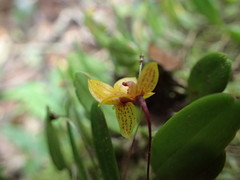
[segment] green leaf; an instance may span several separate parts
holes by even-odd
[[[80,152],[77,147],[76,144],[74,137],[74,136],[71,125],[69,121],[67,121],[67,126],[68,134],[72,150],[74,158],[75,161],[78,168],[78,174],[80,178],[80,179],[85,180],[89,179],[87,178],[87,174],[85,170],[85,167],[84,166],[82,157],[80,156]]]
[[[47,143],[50,155],[52,160],[54,164],[58,170],[62,170],[68,167],[67,166],[67,165],[64,158],[60,144],[60,141],[56,130],[52,123],[52,121],[56,118],[50,112],[49,108],[47,108],[47,115],[45,123],[45,127],[46,131],[45,130],[47,141]]]
[[[139,58],[139,54],[140,54],[136,45],[136,44],[129,40],[121,36],[121,37],[112,38],[112,39],[108,47],[109,50],[111,54],[114,58],[115,59],[115,63],[122,66],[133,66],[137,63]]]
[[[76,73],[74,80],[74,85],[76,89],[76,94],[80,103],[81,103],[87,112],[90,113],[91,106],[94,101],[94,99],[90,93],[88,87],[88,81],[89,77],[86,74],[82,73]]]
[[[117,133],[120,133],[120,131],[119,127],[118,122],[115,111],[113,108],[113,106],[109,105],[102,105],[101,108],[104,114],[105,118],[107,122],[108,127],[112,130]]]
[[[20,102],[21,103],[20,110],[23,111],[27,111],[31,114],[39,118],[44,119],[45,115],[45,107],[49,104],[49,100],[52,100],[52,97],[49,97],[45,90],[46,87],[45,87],[44,83],[37,81],[33,82],[29,81],[25,83],[9,90],[5,93],[4,92],[4,97],[5,99],[16,100]]]
[[[76,46],[76,50],[68,56],[69,70],[70,73],[72,78],[74,78],[76,72],[84,72],[92,76],[96,77],[100,80],[104,80],[104,81],[108,82],[111,80],[111,76],[109,76],[109,67],[108,67],[106,62],[101,61],[100,59],[96,59],[96,58],[90,55],[87,55],[80,47]]]
[[[94,36],[98,44],[104,47],[108,46],[109,44],[109,42],[111,38],[109,35],[108,33],[107,35],[106,29],[107,29],[104,25],[100,23],[95,20],[94,21],[93,14],[94,13],[93,11],[91,12],[89,11],[85,13],[85,23],[86,25]]]
[[[150,27],[150,29],[153,33],[154,35],[154,37],[159,36],[161,35],[164,29],[163,20],[161,19],[162,17],[159,12],[160,12],[160,8],[150,1],[145,1],[145,4],[144,4],[146,8],[146,24],[147,22]]]
[[[157,179],[166,179],[170,180],[175,179],[193,180],[198,179],[205,179],[203,180],[211,179],[221,171],[224,161],[224,156],[223,152],[225,147],[228,145],[235,135],[240,126],[240,101],[235,99],[231,95],[220,93],[204,97],[195,101],[178,112],[169,120],[160,129],[153,138],[151,165],[156,175]]]
[[[168,17],[170,17],[170,21],[171,20],[175,22],[177,22],[178,18],[177,14],[175,10],[176,9],[175,7],[180,5],[176,3],[178,3],[178,2],[174,0],[166,0],[161,2],[163,4],[161,4],[163,7],[163,11],[167,13]]]
[[[218,8],[217,10],[215,3],[214,5],[212,0],[191,0],[192,3],[197,11],[207,18],[209,22],[213,23],[214,24],[221,24],[222,22],[220,15]]]
[[[98,103],[94,103],[92,106],[91,113],[91,123],[93,138],[96,153],[100,166],[103,175],[105,180],[112,180],[112,179],[116,180],[120,180],[120,177],[118,168],[113,148],[110,136],[108,130],[105,118],[101,110],[98,106]]]
[[[226,28],[226,29],[231,38],[238,43],[240,43],[240,26],[238,25],[231,25]]]
[[[118,5],[117,7],[113,6],[112,8],[114,15],[114,16],[118,31],[122,33],[121,34],[127,39],[131,39],[132,40],[133,38],[129,28],[127,26],[126,19],[123,15],[122,17],[118,11],[119,9]]]
[[[202,173],[200,173],[199,177],[196,178],[203,180],[207,180],[207,179],[211,180],[215,179],[222,170],[225,164],[226,158],[226,153],[224,150],[223,152],[210,162],[207,163],[205,167],[204,169],[203,167]]]
[[[231,60],[228,59],[225,54],[219,53],[210,53],[203,57],[202,57],[192,69],[190,76],[188,80],[188,87],[187,91],[189,100],[192,101],[206,95],[219,92],[222,92],[225,88],[228,82],[231,72]]]

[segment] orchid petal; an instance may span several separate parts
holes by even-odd
[[[100,102],[112,95],[114,92],[114,88],[105,83],[102,82],[97,80],[88,80],[88,84],[89,90],[92,95],[96,100]]]
[[[143,97],[145,99],[149,98],[150,97],[156,93],[153,92],[148,92],[150,93],[145,93]]]
[[[119,125],[122,136],[127,137],[125,138],[130,138],[133,130],[136,124],[136,118],[135,107],[133,103],[129,102],[125,104],[123,104],[115,105],[115,109]]]
[[[100,106],[102,104],[106,104],[110,105],[111,104],[115,105],[120,103],[120,98],[124,97],[127,95],[121,92],[114,92],[111,94],[112,95],[104,99],[100,102]]]
[[[153,91],[157,84],[159,75],[157,63],[153,62],[148,64],[143,68],[143,69],[138,79],[138,80],[137,90],[138,94],[145,96],[144,95]]]

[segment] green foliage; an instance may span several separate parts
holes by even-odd
[[[196,101],[184,108],[173,116],[168,122],[161,127],[154,137],[152,149],[152,167],[156,175],[157,179],[212,179],[212,172],[215,177],[223,166],[223,163],[215,163],[215,161],[223,161],[223,154],[224,148],[228,145],[235,135],[240,126],[239,117],[240,119],[240,101],[235,99],[231,95],[225,94],[214,94],[202,98]],[[205,172],[207,168],[212,168],[210,172]],[[215,164],[214,170],[212,164]]]
[[[108,32],[106,32],[106,28],[107,29],[103,24],[99,24],[101,23],[95,21],[92,16],[93,14],[93,12],[89,11],[85,13],[85,23],[89,29],[96,39],[97,43],[102,46],[105,47],[109,46],[109,44],[111,40],[112,39],[108,36]]]
[[[74,84],[76,88],[76,93],[78,98],[80,102],[83,106],[85,110],[89,113],[91,108],[91,106],[94,100],[90,93],[88,89],[88,79],[89,79],[87,75],[82,73],[76,73],[75,79],[74,80]]]
[[[47,108],[46,123],[45,121],[46,136],[49,152],[50,155],[53,162],[55,166],[58,170],[62,170],[68,167],[65,161],[60,143],[60,142],[57,130],[56,129],[52,123],[54,121],[55,117],[53,117],[53,115],[49,110],[49,108]]]
[[[89,179],[87,178],[87,174],[84,166],[82,157],[81,157],[75,141],[74,136],[70,122],[67,122],[67,126],[68,134],[72,150],[72,151],[76,165],[77,165],[77,175],[80,179],[85,180]]]
[[[108,48],[111,53],[112,57],[115,57],[114,60],[116,64],[116,65],[125,66],[133,66],[137,61],[139,57],[138,58],[139,51],[138,53],[137,47],[134,43],[128,40],[123,37],[120,37],[116,38],[112,38]]]
[[[6,136],[15,146],[21,148],[22,152],[22,154],[27,156],[25,165],[23,168],[23,172],[26,173],[33,173],[37,171],[43,162],[44,163],[46,160],[46,158],[42,158],[47,156],[47,152],[45,144],[45,138],[43,138],[41,134],[38,133],[33,135],[32,132],[26,131],[23,127],[16,125],[15,126],[11,125],[5,125],[1,131],[2,135]]]
[[[2,172],[3,172],[3,169],[0,165],[0,179],[3,180],[12,180],[10,178],[4,177],[4,176]]]
[[[231,72],[231,60],[228,59],[227,56],[221,53],[210,53],[200,59],[192,69],[188,81],[188,97],[190,101],[192,101],[206,95],[223,91],[227,85]]]
[[[209,21],[210,22],[217,25],[221,23],[221,17],[219,11],[216,6],[216,5],[213,0],[191,0],[192,3],[197,11],[207,18]]]
[[[98,44],[107,49],[112,57],[112,61],[113,61],[116,73],[117,74],[121,74],[122,71],[125,72],[131,73],[136,71],[136,65],[138,58],[138,54],[141,54],[140,53],[136,44],[132,41],[132,37],[128,35],[126,31],[119,35],[115,35],[109,32],[106,32],[105,29],[106,29],[105,25],[101,24],[100,23],[95,21],[92,15],[93,14],[89,12],[85,14],[85,22],[87,26],[91,32],[95,37],[96,40]],[[123,25],[118,16],[117,21],[120,29],[126,29]]]
[[[34,172],[30,177],[30,179],[39,180],[54,180],[52,179],[61,180],[68,180],[69,178],[69,173],[68,175],[67,171],[56,171],[56,170],[55,166],[51,163],[48,163],[44,166],[45,167],[39,170]]]
[[[236,25],[232,26],[227,27],[227,31],[232,38],[232,39],[238,43],[240,43],[240,26]]]
[[[114,179],[116,180],[120,180],[120,177],[114,152],[112,144],[110,135],[109,134],[107,125],[103,114],[101,110],[98,106],[96,102],[92,105],[91,114],[91,123],[93,138],[93,140],[95,147],[96,154],[100,165],[103,176],[105,180],[110,180]]]
[[[171,20],[176,21],[177,21],[177,16],[175,8],[176,10],[176,6],[177,2],[173,0],[164,0],[162,3],[163,8],[167,13],[169,16]]]
[[[104,80],[108,82],[111,81],[111,77],[109,76],[108,69],[108,65],[107,63],[100,60],[83,52],[78,46],[76,49],[77,50],[68,55],[68,63],[69,65],[68,72],[71,78],[74,78],[76,72],[81,72],[85,73],[90,76],[98,78],[100,80]]]
[[[162,32],[164,28],[163,27],[163,21],[159,15],[159,9],[160,11],[159,7],[152,3],[150,2],[152,1],[146,1],[146,5],[144,5],[148,8],[146,10],[147,22],[151,28],[151,31],[153,31],[154,36],[158,36],[161,35]]]
[[[5,94],[5,98],[13,100],[17,100],[21,102],[23,107],[19,107],[19,111],[27,110],[35,116],[43,118],[45,113],[44,108],[49,102],[46,92],[44,90],[44,84],[39,82],[29,82],[27,83],[17,87],[18,88],[10,90]],[[35,103],[38,102],[37,104]]]

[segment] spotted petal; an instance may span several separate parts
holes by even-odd
[[[157,84],[159,75],[157,63],[153,62],[148,64],[143,68],[143,69],[138,79],[138,83],[137,88],[138,94],[144,95],[149,93],[152,92]]]
[[[133,130],[136,124],[136,118],[135,107],[133,103],[129,102],[125,104],[123,104],[115,105],[115,109],[119,125],[122,136],[127,137],[125,138],[130,138]]]
[[[89,90],[92,95],[96,100],[100,102],[109,97],[112,96],[115,91],[114,92],[114,88],[107,84],[97,80],[88,80],[88,84]]]

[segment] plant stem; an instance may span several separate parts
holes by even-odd
[[[152,137],[151,122],[150,115],[146,102],[142,96],[138,96],[137,99],[138,104],[140,105],[145,115],[148,127],[148,135],[149,133],[148,141],[148,145],[147,162],[147,180],[149,180],[150,174],[150,167],[151,151]]]

